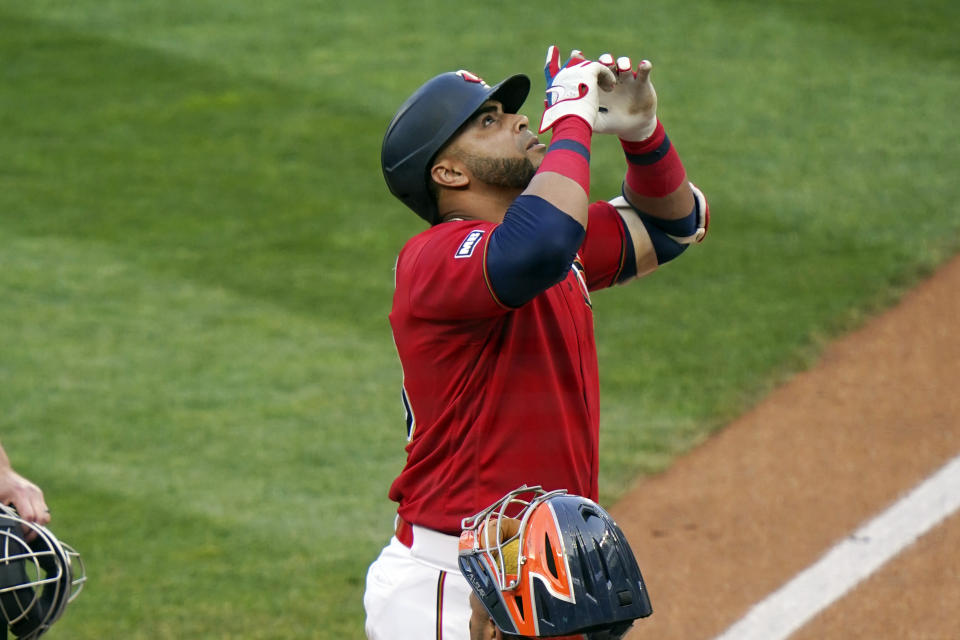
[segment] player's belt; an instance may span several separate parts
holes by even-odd
[[[396,520],[395,533],[397,539],[408,548],[412,548],[413,542],[413,529],[411,525],[404,520],[397,514]]]
[[[395,535],[397,540],[409,548],[411,556],[425,563],[447,572],[458,573],[459,569],[457,562],[459,543],[459,536],[445,534],[431,529],[408,523],[398,516],[395,522]]]

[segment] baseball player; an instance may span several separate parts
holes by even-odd
[[[459,546],[459,564],[472,589],[471,597],[470,640],[550,637],[583,640],[615,640],[623,636],[635,620],[653,614],[649,596],[640,569],[625,537],[610,515],[592,500],[559,490],[547,492],[540,487],[520,487],[473,517],[464,519]]]
[[[519,111],[531,87],[528,77],[516,74],[491,87],[473,72],[444,72],[425,83],[400,107],[385,133],[381,155],[383,174],[392,193],[431,225],[408,241],[399,253],[390,321],[402,368],[408,444],[406,465],[390,488],[389,497],[399,505],[392,539],[368,570],[364,599],[367,637],[376,640],[466,639],[470,588],[456,564],[461,520],[523,483],[598,498],[599,384],[590,292],[630,281],[674,258],[706,234],[709,210],[702,194],[690,183],[677,153],[656,116],[657,97],[649,78],[651,64],[605,54],[593,62],[576,50],[562,66],[557,48],[550,46],[545,66],[546,98],[538,132]],[[619,136],[627,165],[621,196],[589,204],[591,138],[595,132]]]

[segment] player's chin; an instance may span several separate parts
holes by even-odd
[[[534,166],[536,168],[538,168],[544,159],[547,151],[547,146],[541,143],[542,144],[537,144],[527,149],[525,155]]]

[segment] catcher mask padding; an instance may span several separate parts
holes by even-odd
[[[68,545],[62,543],[46,528],[23,520],[11,508],[0,506],[0,615],[11,632],[20,640],[32,640],[41,636],[60,618],[69,602],[78,594],[85,580],[85,571],[77,553]],[[31,540],[27,540],[27,531],[35,534]]]

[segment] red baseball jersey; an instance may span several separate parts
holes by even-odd
[[[618,212],[606,201],[591,204],[587,232],[577,257],[565,279],[517,309],[503,306],[489,285],[485,267],[486,244],[496,224],[479,221],[442,222],[410,239],[399,253],[396,269],[396,286],[390,320],[403,371],[403,394],[408,420],[407,462],[388,493],[405,521],[453,535],[460,535],[461,519],[474,514],[525,483],[598,499],[599,383],[590,291],[615,284],[623,269],[628,236]]]

